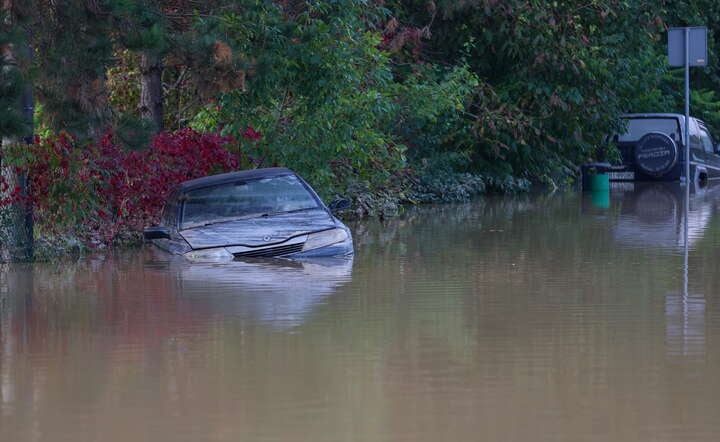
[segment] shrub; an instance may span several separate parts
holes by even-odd
[[[8,151],[6,163],[28,170],[31,178],[29,196],[35,208],[36,225],[41,233],[74,237],[87,245],[106,244],[138,235],[144,226],[157,222],[165,199],[170,191],[181,182],[203,176],[237,169],[244,159],[238,143],[233,138],[200,133],[187,128],[173,133],[163,133],[155,137],[148,150],[126,152],[116,143],[112,134],[106,134],[98,144],[79,144],[76,139],[65,134],[38,140],[31,147],[19,146]],[[0,202],[0,206],[17,202],[20,198],[17,192],[12,192],[4,182],[0,182],[0,189],[4,188],[9,196]]]

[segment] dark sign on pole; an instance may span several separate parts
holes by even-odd
[[[670,67],[684,67],[686,63],[686,57],[685,50],[686,46],[685,37],[685,33],[687,29],[689,34],[688,48],[689,56],[688,58],[689,66],[707,66],[707,27],[691,27],[687,28],[670,28],[668,32],[668,54]]]

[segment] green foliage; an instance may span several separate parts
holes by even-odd
[[[435,66],[421,66],[400,84],[397,91],[397,101],[400,108],[399,113],[387,128],[411,148],[408,153],[411,162],[416,168],[437,170],[446,172],[463,171],[469,167],[474,147],[466,110],[480,81],[465,64],[454,68],[442,68]]]
[[[482,177],[469,174],[456,174],[447,174],[427,175],[421,176],[415,185],[409,199],[414,202],[459,202],[466,201],[473,197],[486,191],[486,182]]]
[[[25,84],[21,70],[18,68],[18,64],[7,58],[4,53],[0,52],[0,139],[7,137],[23,135],[26,129],[20,107],[20,100],[23,90]],[[0,10],[0,50],[10,49],[11,45],[16,44],[22,41],[21,36],[16,28],[7,19],[5,15]]]
[[[498,2],[487,0],[468,2],[400,0],[389,3],[393,14],[408,26],[429,28],[431,36],[418,56],[423,62],[464,65],[480,80],[467,111],[470,117],[468,137],[455,142],[454,151],[464,154],[471,145],[474,170],[496,176],[512,175],[553,183],[561,182],[575,170],[575,166],[593,157],[597,146],[614,125],[616,116],[622,112],[655,111],[671,111],[677,101],[667,85],[668,72],[665,56],[665,17],[686,12],[668,2],[659,4],[613,0],[598,2],[573,1],[551,2],[529,2],[521,0]],[[718,9],[709,2],[694,1],[691,10],[700,15]]]
[[[265,134],[261,140],[247,143],[246,149],[259,165],[281,164],[293,168],[307,178],[327,197],[351,192],[374,191],[397,187],[399,175],[405,168],[405,147],[397,142],[392,135],[384,130],[384,124],[392,119],[400,107],[395,99],[398,89],[394,83],[387,54],[377,48],[380,41],[379,35],[368,31],[362,19],[367,11],[365,3],[353,0],[342,0],[311,5],[293,18],[288,18],[280,7],[269,2],[245,2],[246,12],[242,15],[227,15],[224,31],[233,37],[231,42],[235,50],[247,59],[255,60],[246,91],[238,90],[224,95],[220,100],[221,108],[217,117],[225,132],[239,137],[250,126]],[[206,118],[210,115],[206,111],[201,117]]]
[[[693,90],[691,96],[692,110],[693,108],[692,114],[707,123],[712,130],[715,140],[719,140],[720,132],[717,131],[720,130],[720,98],[714,90],[704,89],[699,90]]]
[[[146,149],[149,145],[152,138],[156,131],[155,125],[150,121],[139,117],[132,113],[126,113],[120,115],[116,120],[114,126],[114,133],[120,145],[127,150],[139,150]]]
[[[189,125],[200,130],[234,135],[257,166],[283,165],[295,169],[315,185],[324,197],[355,196],[360,212],[386,211],[404,199],[463,200],[478,192],[526,190],[529,180],[555,186],[569,181],[580,163],[599,157],[605,135],[617,127],[616,115],[627,112],[682,112],[682,71],[666,67],[666,27],[705,23],[710,29],[709,52],[714,54],[716,32],[720,29],[720,3],[704,0],[637,2],[622,0],[541,2],[522,0],[384,0],[281,1],[277,0],[68,0],[61,3],[35,0],[23,2],[17,14],[24,27],[35,30],[30,36],[37,58],[25,77],[34,79],[42,128],[96,137],[111,125],[126,148],[144,148],[151,130],[140,117],[141,53],[161,58],[166,128],[174,129]],[[693,71],[693,113],[720,129],[720,101],[715,92],[720,84],[715,56],[709,67]],[[3,68],[0,84],[2,109],[12,109],[21,77]],[[9,132],[14,124],[11,113],[4,113],[0,129]]]
[[[6,137],[17,136],[23,134],[25,126],[23,117],[20,111],[20,99],[23,88],[23,81],[21,72],[16,67],[1,60],[0,56],[0,139]]]
[[[167,25],[160,1],[150,0],[115,0],[107,3],[111,8],[112,14],[116,22],[116,27],[122,27],[123,31],[117,35],[119,44],[123,47],[132,51],[150,51],[160,54],[168,50],[169,46]]]
[[[36,53],[33,67],[36,99],[43,105],[43,125],[54,131],[64,130],[85,138],[98,136],[109,123],[111,115],[104,86],[105,71],[112,61],[112,18],[106,12],[109,1],[89,2],[82,0],[69,0],[61,2],[50,2],[38,0],[18,2],[18,19],[30,34],[29,43]]]
[[[116,63],[107,69],[107,86],[110,104],[115,112],[121,115],[132,113],[136,113],[140,100],[140,75],[139,56],[135,53],[126,49],[116,51],[115,56]]]
[[[222,94],[218,107],[209,106],[197,115],[193,125],[204,130],[220,129],[239,138],[250,126],[265,135],[258,141],[246,141],[244,148],[261,166],[278,164],[291,167],[310,180],[323,196],[346,195],[358,197],[359,211],[373,211],[370,199],[379,207],[393,207],[399,199],[404,199],[410,186],[408,158],[414,164],[449,153],[454,155],[459,140],[468,139],[465,110],[479,81],[466,66],[444,68],[420,65],[402,74],[394,72],[390,53],[381,47],[381,35],[371,29],[383,12],[357,0],[341,0],[307,5],[290,15],[287,9],[271,2],[242,2],[241,12],[225,15],[220,31],[227,35],[237,57],[246,61],[247,81],[245,89]],[[467,145],[466,164],[472,154],[471,145]]]

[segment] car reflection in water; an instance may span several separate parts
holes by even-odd
[[[614,224],[614,237],[616,242],[625,246],[646,248],[650,247],[681,251],[685,244],[685,189],[678,183],[623,183],[623,185],[612,189],[612,200],[620,205],[620,216]],[[691,189],[690,204],[687,222],[688,243],[691,247],[704,235],[720,195],[720,184],[704,189]]]
[[[343,285],[352,279],[353,257],[339,258],[319,258],[300,260],[271,259],[246,261],[234,261],[225,263],[201,262],[191,263],[180,257],[175,257],[168,261],[170,275],[178,280],[178,301],[184,304],[188,303],[210,315],[232,316],[268,325],[277,330],[283,330],[301,325],[314,309],[321,305]]]
[[[703,360],[706,354],[705,329],[706,300],[704,294],[689,290],[692,280],[692,269],[688,264],[688,255],[704,236],[720,199],[720,185],[691,190],[687,214],[685,189],[677,183],[639,183],[618,188],[612,195],[621,207],[620,216],[614,226],[614,237],[618,243],[634,248],[655,249],[684,255],[684,261],[677,266],[681,276],[682,287],[676,292],[665,294],[665,348],[667,356]]]

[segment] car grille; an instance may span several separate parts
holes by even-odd
[[[296,243],[294,244],[284,245],[260,249],[234,253],[234,258],[271,257],[276,257],[301,252],[305,243]]]

